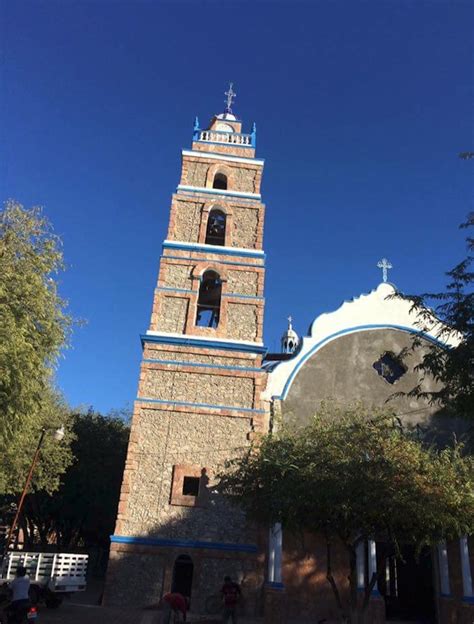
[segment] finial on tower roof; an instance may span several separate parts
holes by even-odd
[[[382,269],[383,282],[386,283],[388,280],[388,270],[393,268],[393,266],[390,262],[390,261],[385,258],[382,258],[377,264],[378,268]]]
[[[227,96],[225,101],[226,103],[225,113],[228,114],[232,114],[232,109],[233,99],[235,99],[237,95],[233,90],[233,82],[230,82],[228,91],[225,92],[226,97]]]
[[[282,336],[281,341],[281,348],[283,353],[294,353],[299,343],[299,338],[297,334],[293,329],[292,324],[292,316],[290,315],[287,320],[288,320],[288,327],[286,331]]]

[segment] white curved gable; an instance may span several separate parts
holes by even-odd
[[[390,283],[381,283],[376,289],[353,300],[344,302],[336,311],[322,314],[313,321],[310,330],[310,335],[303,338],[301,348],[294,358],[280,363],[269,373],[266,390],[263,394],[263,400],[270,400],[276,398],[285,399],[293,381],[296,375],[307,359],[328,343],[344,335],[362,331],[370,331],[382,329],[394,329],[411,333],[420,333],[420,327],[416,324],[418,315],[410,311],[412,303],[400,298],[388,298],[397,291]],[[460,341],[455,337],[444,343],[439,340],[438,335],[440,327],[439,323],[433,323],[429,330],[422,333],[426,339],[448,346],[455,346]]]

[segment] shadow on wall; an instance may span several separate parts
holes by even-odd
[[[163,595],[169,591],[177,591],[190,598],[192,612],[214,616],[222,609],[220,592],[224,576],[228,575],[240,584],[242,592],[241,615],[260,618],[263,614],[267,558],[267,531],[254,529],[255,540],[251,543],[230,543],[170,538],[165,536],[187,533],[189,522],[201,509],[186,507],[181,517],[131,540],[116,537],[112,544],[103,604],[146,608],[157,605]],[[286,535],[284,541],[283,578],[286,589],[285,609],[289,618],[297,613],[300,622],[316,622],[322,619],[336,620],[338,615],[334,596],[326,577],[326,545],[323,538],[315,535]],[[348,595],[348,563],[345,551],[335,548],[332,555],[335,573],[342,599],[346,602]],[[208,492],[210,500],[216,495],[212,492]]]
[[[172,502],[176,494],[171,493],[170,504],[174,517],[136,535],[114,535],[112,540],[103,603],[107,605],[130,606],[145,608],[159,603],[162,595],[170,591],[176,591],[188,597],[193,611],[201,613],[219,610],[221,605],[220,592],[224,576],[228,575],[240,584],[242,589],[242,612],[251,616],[261,614],[263,607],[264,559],[265,545],[261,543],[261,537],[255,527],[248,523],[244,534],[237,532],[235,542],[229,539],[229,531],[217,528],[223,523],[217,516],[225,509],[225,515],[231,517],[228,523],[232,524],[232,516],[236,516],[236,526],[241,525],[242,511],[230,507],[209,485],[209,479],[204,469],[200,471],[198,491],[193,483],[182,479],[180,495],[176,503]],[[150,510],[142,509],[138,512],[144,524]]]

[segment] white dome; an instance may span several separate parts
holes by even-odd
[[[217,119],[223,119],[231,121],[236,121],[237,119],[233,114],[229,113],[222,113],[218,115],[217,114]]]

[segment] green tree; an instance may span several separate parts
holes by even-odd
[[[0,214],[0,446],[13,438],[16,430],[24,427],[26,423],[34,423],[49,388],[53,368],[61,349],[66,343],[71,326],[71,318],[66,311],[66,303],[59,295],[55,277],[64,266],[60,240],[53,232],[51,226],[39,208],[26,209],[17,202],[9,200]]]
[[[311,424],[302,429],[284,428],[276,434],[266,436],[244,456],[231,462],[220,480],[220,490],[255,520],[265,525],[281,522],[285,530],[296,532],[307,531],[319,533],[326,537],[328,556],[327,578],[332,587],[343,621],[364,623],[375,576],[371,579],[362,604],[357,599],[356,566],[356,548],[361,541],[375,539],[392,544],[396,553],[400,543],[415,544],[418,549],[474,531],[474,459],[463,455],[460,446],[438,450],[426,447],[412,434],[402,430],[394,414],[386,410],[366,408],[360,404],[348,407],[329,404],[321,407]],[[342,588],[335,582],[330,565],[334,543],[345,549],[349,574],[349,597],[347,611]]]
[[[34,471],[31,487],[33,491],[41,490],[51,493],[59,487],[62,474],[72,462],[71,441],[73,437],[71,430],[72,420],[70,408],[66,404],[60,394],[47,385],[43,390],[35,417],[27,420],[16,428],[14,435],[5,442],[0,448],[2,460],[0,464],[0,493],[6,495],[16,495],[22,490],[42,429],[52,430],[65,426],[65,437],[59,444],[52,436],[47,434],[44,439],[39,460]]]
[[[414,335],[412,349],[418,349],[423,342],[425,346],[425,354],[416,369],[420,374],[420,382],[410,391],[409,396],[425,398],[443,408],[448,413],[468,419],[474,419],[474,302],[472,262],[473,262],[474,238],[467,236],[467,256],[447,273],[449,280],[444,292],[436,293],[425,293],[418,295],[405,295],[399,292],[395,296],[412,301],[412,310],[418,314],[418,325],[422,333],[434,326],[438,339],[444,342],[454,335],[458,335],[459,341],[457,346],[444,349],[434,344],[426,346],[426,342],[421,336]],[[425,377],[430,377],[439,382],[435,390],[428,391],[424,388],[423,381]],[[461,228],[469,228],[474,226],[474,213],[471,213]]]
[[[52,496],[43,491],[33,492],[28,496],[23,516],[23,525],[32,542],[37,534],[44,545],[52,538],[62,549],[81,546],[97,546],[108,547],[110,534],[113,533],[126,454],[129,432],[128,422],[123,417],[105,416],[90,411],[86,413],[77,413],[72,418],[72,439],[71,449],[75,459],[64,474],[58,491]]]
[[[26,209],[11,199],[0,213],[0,457],[0,494],[13,494],[21,491],[42,429],[68,424],[69,410],[52,383],[53,370],[61,349],[67,341],[72,323],[71,317],[67,314],[65,301],[59,296],[56,279],[63,266],[61,243],[39,208]],[[35,472],[32,487],[50,492],[59,485],[59,477],[72,460],[67,436],[61,444],[55,444],[48,435],[45,439],[41,459]]]

